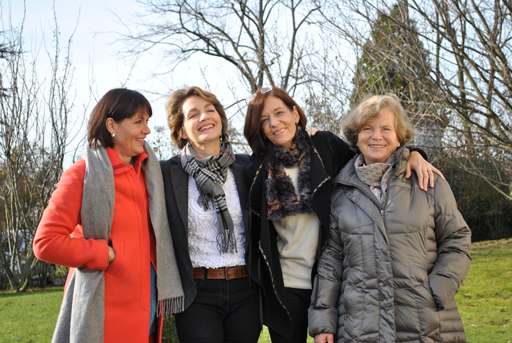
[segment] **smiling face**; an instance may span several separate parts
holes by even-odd
[[[358,137],[357,145],[364,157],[366,165],[369,165],[373,163],[383,163],[395,152],[400,145],[395,129],[395,115],[389,110],[385,108],[382,109],[379,117],[365,124],[359,132]]]
[[[296,132],[296,125],[299,121],[300,117],[295,107],[291,110],[286,106],[282,100],[274,96],[270,96],[265,101],[263,110],[260,118],[261,122],[261,126],[264,134],[273,144],[280,147],[289,148],[291,145]]]
[[[191,96],[185,100],[182,106],[183,116],[183,125],[181,131],[181,137],[188,140],[198,155],[202,158],[210,156],[217,156],[220,152],[220,138],[222,134],[222,122],[219,114],[213,104],[199,96]]]
[[[151,131],[148,126],[149,116],[145,110],[139,110],[137,113],[130,117],[124,119],[119,122],[115,122],[112,118],[108,118],[106,122],[107,128],[110,133],[116,136],[112,138],[113,142],[113,148],[125,164],[129,164],[132,157],[136,156],[144,152],[144,148],[143,147],[145,138]]]

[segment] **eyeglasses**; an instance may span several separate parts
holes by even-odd
[[[250,102],[255,99],[258,93],[263,94],[267,93],[268,92],[272,91],[272,86],[265,86],[267,87],[263,87],[260,91],[258,91],[250,96],[245,100],[245,101],[248,106]]]

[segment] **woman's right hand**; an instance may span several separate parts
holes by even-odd
[[[333,334],[329,333],[323,333],[315,336],[315,343],[325,343],[325,342],[329,343],[333,343]]]
[[[115,258],[115,254],[114,250],[110,245],[108,248],[109,252],[109,256],[108,261],[109,265]]]

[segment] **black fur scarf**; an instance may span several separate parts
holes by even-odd
[[[307,138],[307,131],[298,128],[291,145],[288,149],[276,146],[267,140],[266,145],[266,151],[264,163],[268,173],[268,177],[265,183],[266,189],[267,212],[269,220],[277,220],[282,218],[299,214],[309,214],[313,213],[310,185],[310,172],[311,156],[310,158],[311,145]],[[298,180],[298,196],[290,177],[286,173],[284,168],[292,168],[296,166],[299,168]]]

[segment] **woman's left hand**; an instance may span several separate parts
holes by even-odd
[[[434,173],[438,174],[444,181],[445,179],[442,173],[430,163],[423,158],[420,153],[416,151],[412,151],[409,159],[407,163],[406,175],[405,176],[407,180],[411,175],[411,171],[414,170],[417,175],[420,189],[427,191],[430,179],[430,187],[433,188],[435,183],[433,172]]]

